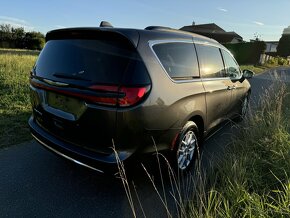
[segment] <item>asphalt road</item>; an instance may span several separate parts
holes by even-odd
[[[0,151],[0,217],[7,217],[116,217],[133,217],[124,189],[120,180],[98,174],[88,169],[75,165],[64,160],[47,151],[35,141],[18,145],[7,148]],[[145,173],[138,172],[133,178],[136,189],[143,208],[147,217],[166,217],[166,212],[154,189]],[[205,165],[210,163],[214,157],[220,157],[222,148],[230,142],[231,136],[238,131],[233,125],[228,124],[210,139],[206,141],[203,154],[203,161]],[[275,74],[282,75],[282,79],[287,82],[290,82],[290,69],[281,69],[274,71],[270,71],[264,74],[257,76],[250,81],[252,85],[252,102],[253,108],[258,101],[260,95],[263,94],[263,89],[271,85],[275,79]],[[170,210],[173,214],[176,213],[174,205],[174,201],[170,193],[171,190],[169,184],[165,184],[166,194]],[[135,192],[133,196],[138,217],[142,217],[142,211],[138,203]],[[160,188],[160,181],[156,179],[158,187]]]

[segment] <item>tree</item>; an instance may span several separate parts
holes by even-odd
[[[24,28],[12,28],[11,31],[11,40],[13,40],[15,44],[15,47],[20,48],[24,48],[23,40],[25,36],[25,33]]]
[[[37,50],[41,50],[43,48],[45,41],[44,36],[43,34],[39,32],[34,32],[35,31],[31,32],[27,32],[25,35],[24,40],[24,47],[28,49]]]
[[[9,48],[25,48],[35,50],[40,50],[43,48],[45,41],[44,35],[42,33],[33,31],[31,32],[25,32],[24,28],[20,27],[16,28],[8,24],[0,24],[0,47]]]
[[[1,24],[0,27],[0,40],[3,41],[7,41],[11,40],[11,32],[12,26],[8,24]]]
[[[290,56],[290,34],[283,34],[279,41],[277,48],[277,54],[280,56],[285,57]]]

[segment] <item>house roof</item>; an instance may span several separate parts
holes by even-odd
[[[226,32],[226,31],[217,25],[213,23],[208,23],[210,24],[205,24],[195,25],[185,26],[181,28],[181,30],[188,31],[192,30],[204,32],[212,32],[210,33],[219,32]]]
[[[237,39],[238,41],[242,41],[243,39],[241,36],[234,32],[227,32],[223,29],[217,25],[213,23],[211,23],[207,24],[195,25],[185,26],[179,29],[181,30],[190,32],[195,33],[209,37],[214,39],[221,43],[226,43],[231,42],[234,40],[232,39]]]

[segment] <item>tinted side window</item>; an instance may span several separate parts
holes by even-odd
[[[239,78],[240,78],[241,74],[241,73],[240,69],[238,65],[232,56],[227,52],[223,50],[222,51],[226,67],[226,76],[232,78],[232,79]]]
[[[193,43],[165,43],[163,44],[158,44],[153,46],[153,49],[156,54],[170,77],[176,80],[191,79],[194,77],[199,77],[199,73],[198,64],[197,60],[196,53]]]
[[[196,45],[199,60],[201,69],[201,76],[206,78],[210,78],[223,77],[225,76],[224,64],[223,63],[222,57],[220,51],[220,49],[215,47],[204,45]]]

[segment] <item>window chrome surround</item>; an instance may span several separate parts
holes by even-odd
[[[240,73],[240,78],[241,78],[243,74],[239,64],[238,63],[231,52],[227,49],[225,48],[220,48],[222,51],[223,52],[223,51],[230,55],[234,61],[237,65],[239,69]],[[223,59],[224,57],[223,53],[222,52]],[[226,68],[226,64],[225,62],[225,66]]]
[[[225,51],[225,47],[221,45],[205,41],[195,40],[193,40],[194,45],[195,44],[208,46],[215,47],[220,49],[224,49]]]
[[[205,81],[210,81],[225,80],[231,80],[231,78],[229,77],[213,77],[211,78],[203,78],[200,80]]]
[[[233,59],[239,68],[240,72],[241,72],[240,66],[239,65],[235,59],[232,53],[225,47],[221,45],[220,45],[205,41],[204,43],[204,41],[194,40],[193,43],[195,44],[209,46],[218,48],[223,51],[227,52]],[[232,78],[230,77],[216,77],[202,78],[201,76],[202,81],[206,81],[221,80],[232,80]],[[225,71],[226,69],[226,65],[224,61],[223,59],[223,61],[225,66]],[[221,53],[221,57],[224,59],[222,52]],[[241,79],[239,78],[235,80]],[[198,54],[197,55],[198,57]]]
[[[193,45],[193,46],[196,44],[210,46],[225,50],[226,51],[228,50],[224,48],[224,47],[217,44],[206,41],[204,41],[192,39],[193,40],[152,40],[148,41],[149,45],[150,48],[157,60],[166,74],[166,75],[172,82],[177,83],[184,83],[199,82],[206,81],[225,80],[231,80],[231,78],[229,77],[219,77],[205,78],[199,77],[201,78],[197,78],[185,80],[175,80],[172,78],[170,76],[166,70],[155,52],[153,48],[154,45],[162,44],[177,43],[189,43]],[[198,59],[198,55],[197,53],[197,57]]]
[[[196,78],[185,80],[175,80],[172,78],[170,76],[166,70],[155,52],[153,48],[154,45],[160,44],[177,43],[186,43],[194,45],[192,40],[150,40],[149,42],[148,40],[149,46],[150,48],[157,60],[160,65],[166,74],[166,75],[172,82],[177,83],[187,83],[196,82],[200,82],[202,81],[201,78]]]

